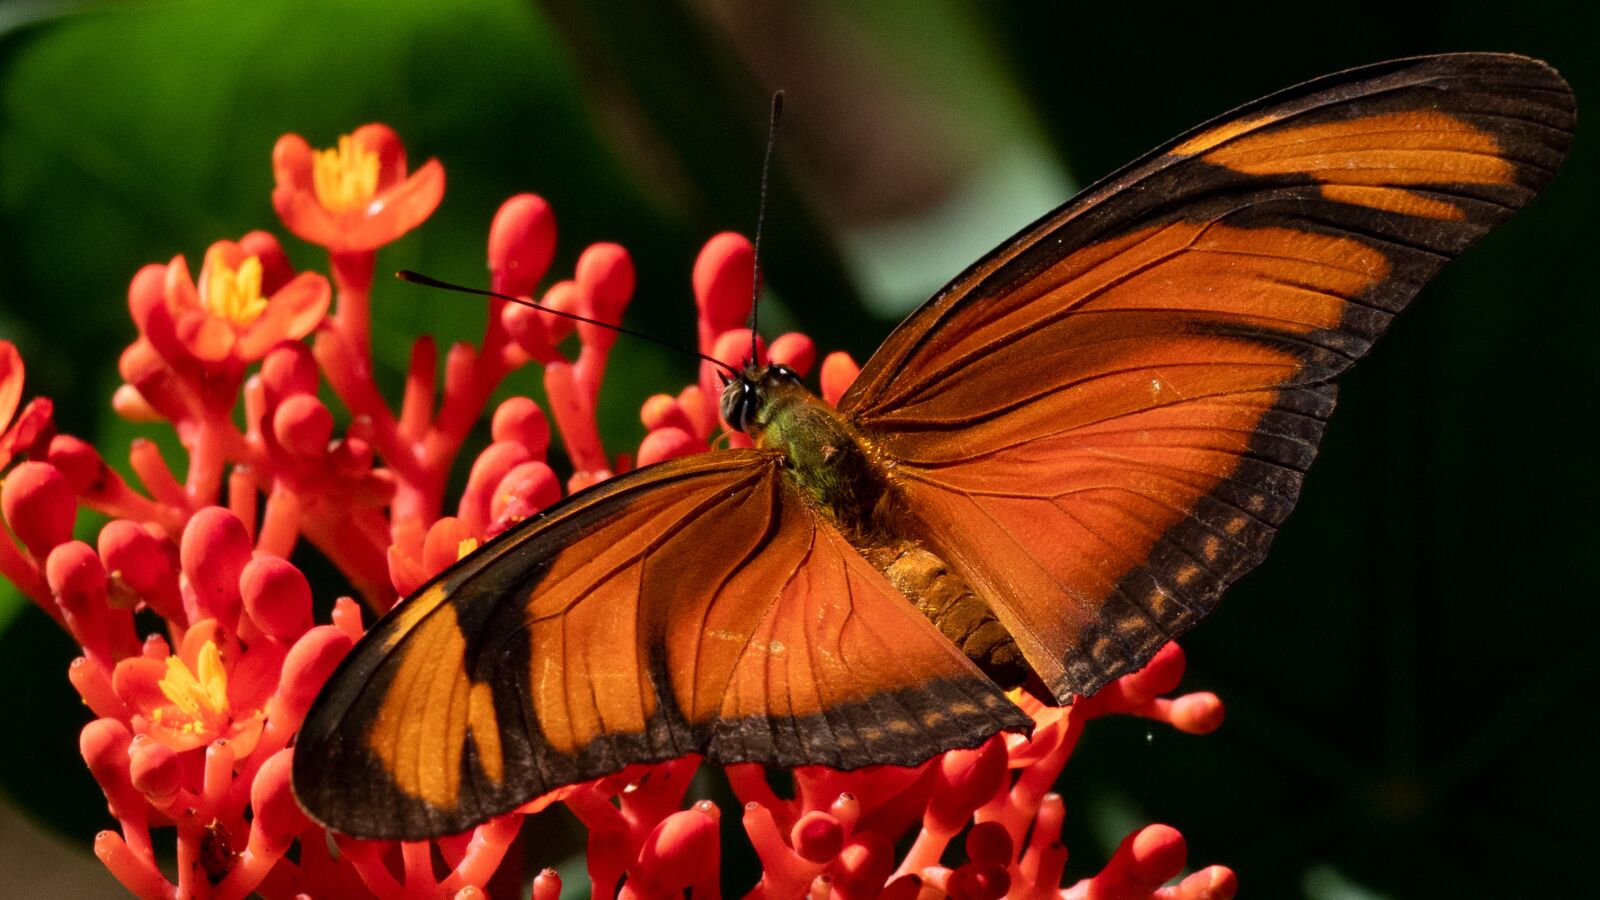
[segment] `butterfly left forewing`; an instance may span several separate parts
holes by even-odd
[[[743,449],[684,458],[632,472],[573,497],[450,568],[378,623],[338,670],[308,715],[295,747],[295,792],[311,815],[338,831],[365,837],[412,839],[454,833],[556,788],[645,763],[699,753],[718,760],[853,767],[882,762],[915,763],[941,750],[975,744],[1002,728],[1023,729],[1029,722],[801,497],[774,454]]]
[[[1332,76],[1256,102],[1173,142],[1089,190],[974,265],[898,328],[841,401],[841,408],[893,465],[905,528],[941,555],[989,601],[1032,665],[1059,698],[1088,692],[1138,665],[1214,606],[1222,589],[1257,562],[1296,498],[1334,400],[1333,378],[1368,349],[1393,316],[1440,266],[1526,202],[1552,177],[1570,142],[1574,111],[1569,88],[1548,66],[1519,57],[1473,54],[1402,60]]]

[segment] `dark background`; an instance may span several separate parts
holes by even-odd
[[[134,429],[109,414],[117,354],[134,337],[123,298],[137,267],[184,252],[195,267],[209,242],[263,226],[283,234],[270,208],[272,142],[292,130],[322,147],[367,120],[394,125],[417,160],[437,155],[448,169],[448,195],[432,222],[380,256],[380,266],[481,281],[484,231],[500,199],[530,189],[553,202],[562,234],[557,274],[592,240],[620,240],[636,257],[640,282],[629,324],[686,343],[694,332],[688,273],[699,244],[719,229],[752,231],[767,92],[789,91],[765,248],[773,332],[793,326],[864,359],[897,318],[978,254],[1097,177],[1205,118],[1290,83],[1378,59],[1441,50],[1508,50],[1548,59],[1573,83],[1583,116],[1600,95],[1595,18],[1580,3],[1096,4],[937,2],[544,2],[338,3],[0,4],[0,335],[18,343],[28,364],[28,393],[55,396],[64,429],[93,439],[118,466]],[[1094,725],[1065,775],[1073,878],[1094,871],[1123,833],[1152,819],[1180,827],[1196,864],[1222,862],[1237,868],[1248,896],[1377,897],[1581,895],[1595,886],[1595,694],[1600,667],[1590,514],[1600,497],[1593,456],[1598,150],[1583,136],[1547,195],[1444,273],[1347,380],[1320,459],[1272,555],[1185,644],[1193,664],[1185,688],[1217,690],[1229,706],[1227,726],[1204,739],[1119,721]],[[75,647],[7,587],[0,587],[1,788],[16,806],[83,849],[110,820],[75,748],[86,714],[64,677]],[[482,308],[399,286],[379,286],[373,327],[391,384],[415,333],[475,337]],[[602,395],[611,447],[635,445],[639,401],[688,380],[691,365],[636,343],[619,351]],[[326,270],[320,252],[288,238],[297,263]]]

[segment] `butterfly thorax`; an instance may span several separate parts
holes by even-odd
[[[996,682],[1007,688],[1023,683],[1029,672],[1017,645],[995,617],[989,605],[940,558],[900,528],[899,503],[890,460],[839,413],[803,386],[797,374],[783,366],[747,371],[723,390],[722,405],[724,417],[750,435],[758,448],[780,451],[786,459],[785,472],[859,551],[945,635]]]

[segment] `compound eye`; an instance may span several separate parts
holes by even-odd
[[[759,392],[755,384],[743,382],[737,412],[739,418],[736,424],[740,430],[749,433],[751,427],[754,423],[754,419],[760,403]]]
[[[740,379],[737,391],[730,389],[724,392],[722,406],[723,418],[730,426],[747,433],[759,404],[759,392],[753,383]]]
[[[792,369],[786,365],[776,364],[771,367],[772,372],[778,377],[797,384],[801,382],[800,376]]]

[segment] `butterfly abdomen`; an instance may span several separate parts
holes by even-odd
[[[866,555],[899,591],[953,643],[987,675],[1004,689],[1020,686],[1031,673],[1016,643],[981,598],[935,554],[912,541],[902,539],[890,545],[869,550]]]

